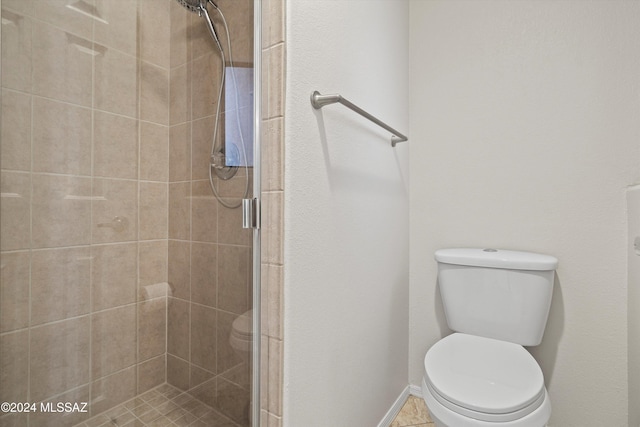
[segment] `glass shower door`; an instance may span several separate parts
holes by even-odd
[[[9,403],[0,414],[0,426],[177,425],[250,426],[252,394],[253,231],[242,228],[240,201],[253,193],[253,135],[245,125],[254,116],[252,92],[244,73],[253,68],[254,0],[221,0],[218,4],[229,28],[230,43],[224,30],[219,30],[222,45],[231,45],[234,65],[242,71],[228,78],[219,100],[222,60],[203,20],[173,0],[1,0],[2,130],[0,144],[0,401]],[[226,159],[237,153],[235,163],[225,160],[221,177],[211,165],[214,146],[223,147]],[[220,14],[210,9],[216,29],[225,27]]]

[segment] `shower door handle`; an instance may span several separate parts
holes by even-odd
[[[251,199],[242,199],[242,227],[246,229],[250,229],[251,228],[256,229],[260,229],[260,206],[259,199],[255,198]]]

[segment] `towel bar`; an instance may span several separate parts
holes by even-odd
[[[326,95],[321,95],[318,91],[314,91],[311,95],[311,104],[316,109],[320,109],[326,105],[336,103],[340,103],[348,108],[364,117],[393,134],[391,138],[391,144],[394,148],[398,142],[403,142],[409,140],[406,136],[396,130],[359,107],[349,101],[338,94]]]

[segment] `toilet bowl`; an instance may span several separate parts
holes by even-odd
[[[252,331],[253,313],[252,309],[240,315],[233,321],[229,339],[230,345],[243,362],[248,364],[250,361],[253,344],[253,329]]]
[[[422,393],[432,418],[438,427],[474,427],[478,426],[525,427],[541,427],[546,425],[551,413],[551,403],[545,388],[542,372],[535,360],[522,346],[512,343],[460,333],[454,333],[436,343],[427,353],[424,360],[425,374],[422,383]]]
[[[253,347],[253,310],[249,310],[240,315],[233,321],[229,338],[230,345],[234,350],[236,354],[240,357],[241,361],[244,366],[250,366]],[[249,425],[252,425],[253,414],[252,411],[252,403],[249,401],[246,409]],[[249,378],[249,384],[252,382]]]
[[[460,248],[438,250],[435,255],[438,266],[438,283],[448,327],[455,332],[435,343],[425,355],[422,388],[423,397],[436,427],[544,427],[550,418],[551,406],[542,371],[534,358],[523,346],[535,346],[541,343],[550,307],[557,259],[552,256],[525,252],[490,249]]]

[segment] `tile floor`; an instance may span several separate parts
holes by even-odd
[[[184,426],[203,427],[241,427],[231,420],[193,397],[168,384],[164,384],[116,407],[75,426],[76,427],[169,427]],[[399,413],[389,427],[434,427],[423,399],[410,395]]]
[[[399,413],[389,427],[434,427],[434,424],[430,417],[425,403],[423,399],[410,395]]]
[[[114,408],[75,426],[76,427],[173,427],[180,426],[203,427],[241,427],[230,419],[186,393],[168,384],[163,384],[128,401]]]

